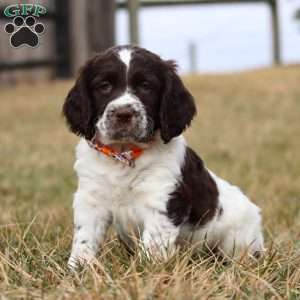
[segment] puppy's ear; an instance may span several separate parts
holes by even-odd
[[[193,118],[196,113],[196,108],[193,97],[185,87],[183,83],[179,77],[176,72],[176,64],[172,61],[165,61],[167,70],[165,80],[165,87],[162,99],[160,110],[160,122],[161,136],[164,142],[167,143],[173,138],[181,134],[190,124]]]
[[[75,84],[69,92],[65,100],[62,111],[66,119],[68,125],[71,131],[77,135],[90,139],[92,138],[95,132],[93,124],[92,115],[92,103],[91,98],[88,92],[88,84],[89,80],[88,76],[89,70],[89,63],[87,63],[81,70],[78,78],[75,83]]]

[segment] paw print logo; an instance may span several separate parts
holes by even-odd
[[[27,16],[25,19],[21,16],[16,16],[11,23],[7,23],[4,29],[6,33],[10,34],[10,43],[12,47],[17,48],[24,46],[28,46],[33,48],[38,46],[39,42],[39,35],[43,34],[45,29],[44,25],[41,23],[37,23],[35,18],[32,16]]]

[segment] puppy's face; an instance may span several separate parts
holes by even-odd
[[[176,73],[174,63],[162,60],[156,55],[144,49],[136,47],[113,47],[97,55],[84,66],[76,83],[69,93],[64,105],[63,112],[72,131],[79,135],[83,136],[87,139],[91,139],[97,132],[102,142],[106,144],[117,142],[146,143],[152,139],[156,131],[160,129],[161,137],[166,143],[172,138],[179,135],[190,123],[195,113],[195,105],[192,97],[183,85]]]
[[[148,142],[153,136],[155,130],[158,126],[160,101],[162,89],[162,83],[163,79],[161,75],[163,64],[159,62],[157,57],[146,52],[142,55],[138,51],[134,52],[126,48],[116,51],[108,51],[107,55],[98,58],[91,66],[91,71],[95,70],[96,74],[90,85],[96,107],[98,119],[96,125],[102,141],[106,143],[114,141],[118,142],[122,141],[127,142]]]

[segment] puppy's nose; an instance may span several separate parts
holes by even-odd
[[[135,110],[130,106],[119,107],[115,112],[115,116],[117,120],[118,121],[123,123],[128,122],[131,120],[135,112]]]

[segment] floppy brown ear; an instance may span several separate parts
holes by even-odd
[[[95,130],[92,120],[92,105],[91,98],[88,92],[88,63],[80,72],[79,76],[75,83],[75,84],[69,92],[65,100],[62,111],[66,119],[68,125],[71,131],[76,134],[85,138],[90,139],[94,136]]]
[[[161,136],[164,142],[167,143],[173,138],[181,134],[190,124],[193,118],[196,113],[196,108],[193,97],[185,87],[183,83],[179,77],[176,72],[176,65],[171,60],[166,62],[167,67],[167,71],[165,81],[165,89],[164,91],[160,109],[160,118]]]

